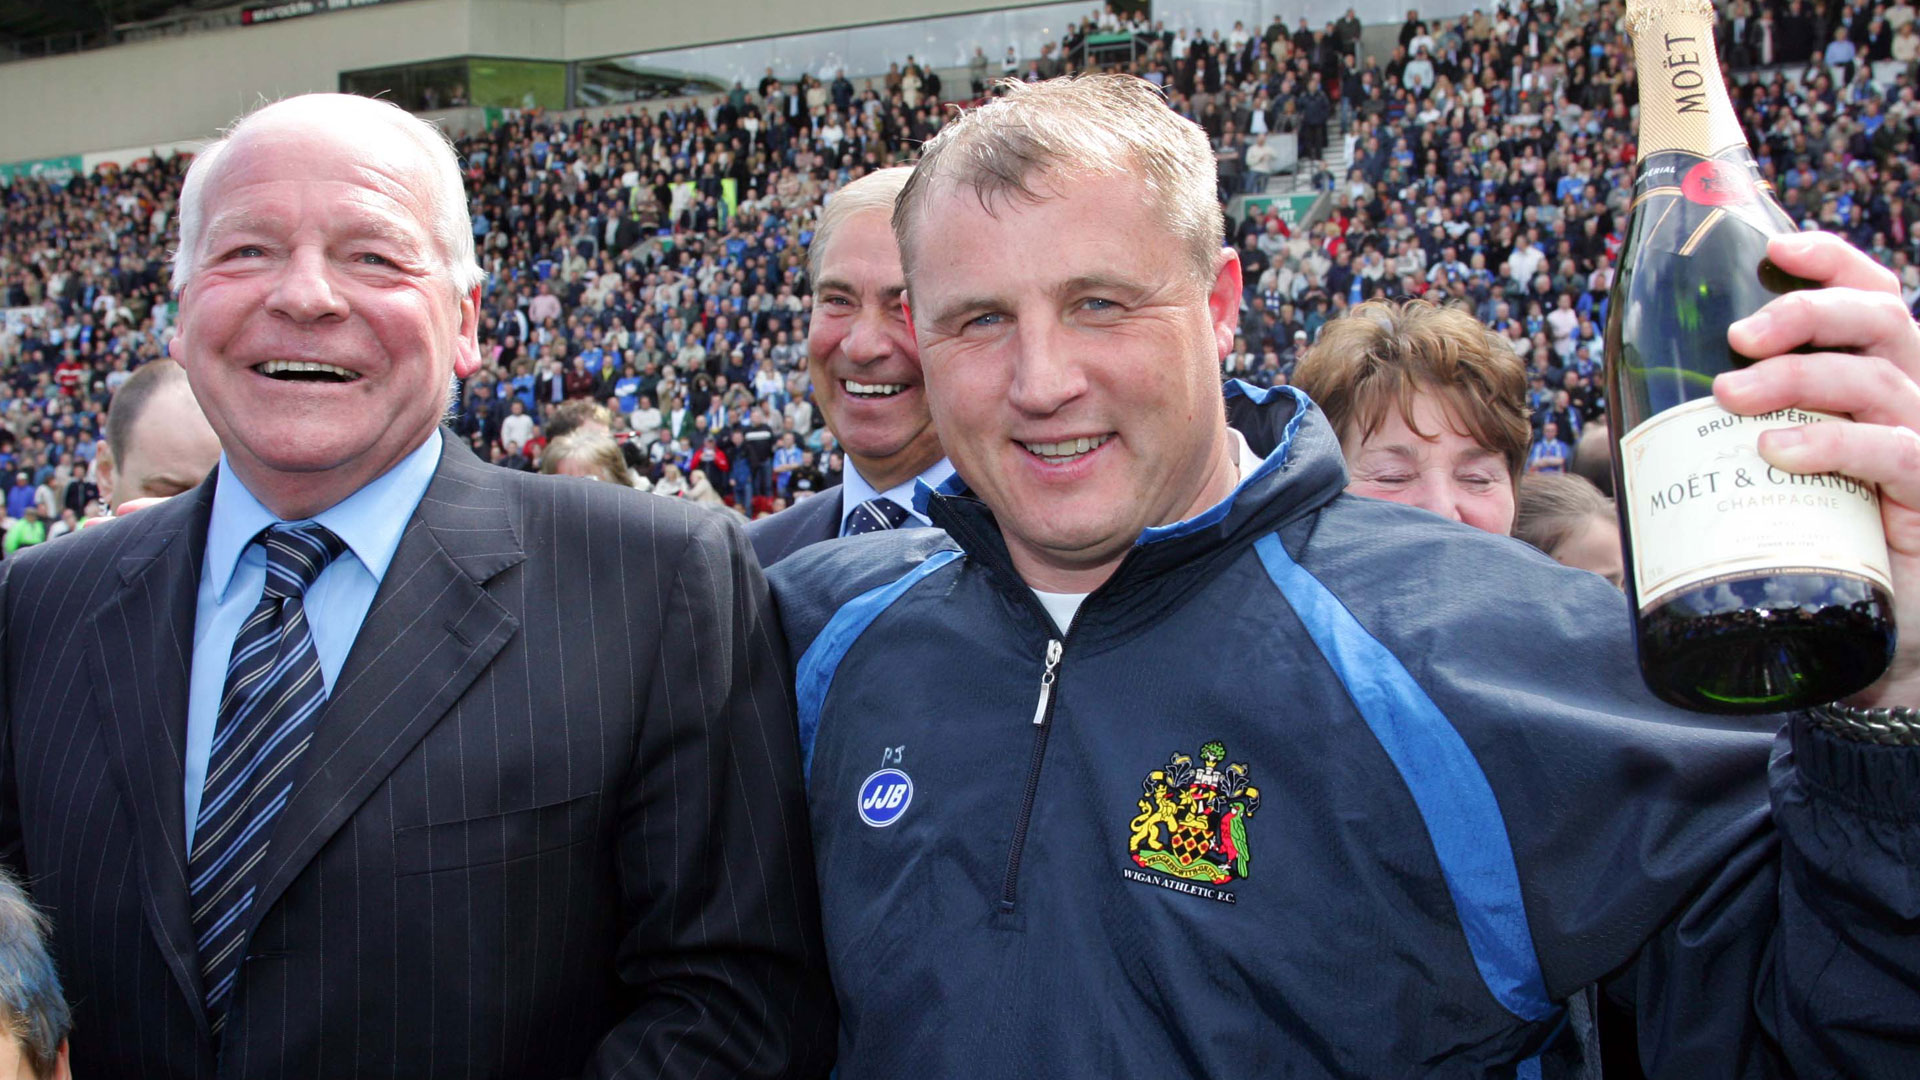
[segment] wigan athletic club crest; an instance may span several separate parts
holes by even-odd
[[[1220,888],[1249,876],[1252,861],[1247,824],[1260,807],[1259,789],[1250,784],[1248,765],[1238,762],[1222,766],[1228,756],[1224,744],[1216,740],[1199,747],[1199,766],[1186,754],[1174,753],[1166,765],[1149,773],[1143,782],[1137,815],[1132,819],[1128,853],[1139,870],[1123,869],[1124,877],[1228,903],[1234,902],[1234,894]]]

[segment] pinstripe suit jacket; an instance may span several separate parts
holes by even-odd
[[[684,502],[491,467],[448,439],[439,469],[402,540],[300,763],[302,780],[276,824],[236,998],[218,1049],[209,1037],[185,884],[182,759],[197,587],[214,482],[117,523],[42,546],[0,565],[5,688],[0,695],[0,856],[22,874],[53,920],[56,957],[74,1007],[73,1070],[82,1078],[796,1076],[819,1072],[836,1027],[822,959],[786,660],[762,581],[737,526]]]

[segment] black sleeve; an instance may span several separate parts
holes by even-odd
[[[1466,740],[1495,794],[1515,857],[1529,927],[1549,1000],[1561,1003],[1596,981],[1635,1015],[1641,1064],[1653,1079],[1796,1077],[1920,1078],[1920,749],[1858,744],[1833,736],[1805,717],[1715,717],[1679,710],[1652,697],[1639,673],[1625,597],[1592,574],[1569,570],[1507,540],[1448,526],[1419,546],[1386,550],[1405,579],[1427,583],[1416,607],[1394,590],[1348,589],[1343,597],[1364,624],[1393,629],[1403,661]],[[1340,505],[1374,530],[1341,530],[1337,568],[1377,560],[1392,541],[1385,508],[1355,499]]]
[[[1802,1077],[1905,1078],[1920,1075],[1920,813],[1920,750],[1858,744],[1832,736],[1800,716],[1781,733],[1769,769],[1771,808],[1606,989],[1631,1004],[1638,1022],[1641,1063],[1648,1077],[1771,1076],[1781,1072]]]
[[[627,928],[619,948],[618,971],[636,995],[633,1009],[601,1044],[584,1075],[591,1077],[814,1077],[826,1074],[836,1031],[836,1011],[826,972],[795,726],[791,671],[764,580],[738,526],[718,515],[700,515],[668,596],[633,775],[622,809],[619,866]]]
[[[9,610],[9,579],[15,560],[0,561],[0,865],[23,882],[27,880],[23,836],[19,810],[18,785],[15,778],[11,709],[13,674],[11,662],[11,636]]]

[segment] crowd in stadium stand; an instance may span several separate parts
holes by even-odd
[[[1099,13],[1032,58],[982,42],[963,78],[948,79],[909,56],[875,78],[763,79],[719,97],[617,108],[594,119],[525,113],[462,141],[484,287],[481,339],[486,366],[460,389],[453,426],[483,457],[509,467],[538,469],[547,439],[605,410],[636,479],[655,490],[763,514],[838,481],[843,461],[808,398],[804,343],[811,305],[804,256],[816,210],[837,186],[873,167],[907,161],[947,113],[1005,77],[1039,79],[1072,71],[1090,32],[1130,30],[1139,46],[1132,70],[1165,88],[1170,106],[1204,126],[1219,152],[1222,198],[1263,189],[1278,160],[1269,138],[1293,133],[1305,168],[1332,191],[1331,213],[1308,229],[1291,229],[1277,210],[1229,223],[1246,271],[1242,333],[1222,373],[1264,384],[1282,380],[1325,323],[1365,297],[1415,295],[1465,306],[1509,340],[1529,368],[1536,429],[1570,440],[1604,412],[1601,341],[1611,263],[1620,250],[1634,163],[1632,56],[1617,3],[1557,9],[1549,2],[1430,21],[1411,11],[1387,56],[1370,55],[1352,11],[1321,26],[1175,28]],[[22,179],[1,190],[0,306],[41,310],[0,330],[7,399],[0,410],[0,459],[8,477],[5,550],[58,535],[96,511],[89,469],[108,398],[133,367],[165,353],[169,312],[166,262],[184,156],[59,181]],[[1899,274],[1910,306],[1920,299],[1915,213],[1916,66],[1920,37],[1911,0],[1893,4],[1740,3],[1721,6],[1719,50],[1758,161],[1794,219],[1842,234]]]

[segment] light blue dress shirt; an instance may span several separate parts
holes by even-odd
[[[901,484],[882,492],[876,491],[849,459],[842,477],[843,491],[840,535],[846,535],[847,519],[857,506],[876,497],[884,497],[890,499],[909,512],[911,520],[906,527],[918,527],[932,525],[927,518],[915,511],[916,485],[922,481],[935,488],[946,481],[955,471],[949,460],[943,457],[928,469]]]
[[[235,477],[224,454],[221,458],[198,591],[185,744],[184,808],[187,849],[191,852],[209,759],[233,645],[239,630],[264,595],[266,551],[252,540],[266,527],[282,522]],[[438,429],[418,449],[348,498],[310,519],[324,525],[346,543],[348,550],[322,571],[306,593],[303,602],[327,689],[330,694],[406,528],[435,473],[443,447]]]

